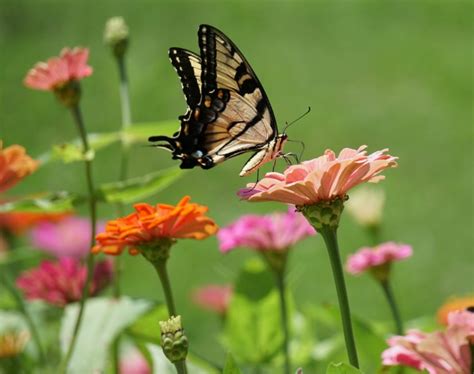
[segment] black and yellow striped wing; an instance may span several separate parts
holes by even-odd
[[[188,106],[188,111],[182,116],[180,129],[173,137],[157,136],[150,138],[157,146],[167,148],[173,152],[173,158],[182,160],[181,168],[190,168],[197,166],[210,168],[228,158],[250,151],[258,151],[266,147],[278,134],[275,118],[266,93],[248,62],[232,41],[216,28],[208,25],[201,25],[198,32],[200,52],[200,56],[188,51],[177,48],[170,49],[170,59],[180,78]]]

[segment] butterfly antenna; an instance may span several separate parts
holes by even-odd
[[[283,128],[283,133],[286,133],[286,130],[292,125],[303,118],[310,113],[311,109],[311,107],[308,107],[307,111],[291,122],[290,123],[286,122],[286,125],[284,129]]]

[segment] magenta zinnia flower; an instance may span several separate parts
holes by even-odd
[[[151,374],[151,369],[147,361],[143,355],[136,349],[130,349],[120,360],[120,374]]]
[[[473,343],[474,335],[474,314],[467,311],[455,311],[450,314],[448,318],[448,327],[443,331],[439,331],[431,333],[426,333],[416,330],[410,330],[406,336],[394,336],[387,341],[390,347],[382,353],[383,365],[392,366],[400,365],[414,368],[420,370],[426,370],[431,374],[471,374],[471,359],[470,344]]]
[[[233,291],[233,287],[230,285],[207,285],[197,289],[193,293],[193,300],[195,304],[203,308],[217,313],[223,315],[225,314],[228,308],[232,295]]]
[[[354,254],[349,256],[346,264],[346,268],[348,272],[355,275],[375,268],[389,264],[395,261],[399,261],[408,258],[412,256],[412,247],[405,244],[399,244],[392,242],[386,242],[372,248],[368,247],[361,248]]]
[[[287,213],[277,213],[266,215],[245,215],[226,227],[220,229],[217,235],[220,243],[220,250],[225,253],[237,247],[245,247],[260,251],[271,251],[286,250],[305,237],[316,234],[315,230],[300,213],[296,212],[294,207],[290,207]]]
[[[17,287],[23,291],[26,299],[33,300],[42,300],[46,302],[57,306],[62,307],[69,303],[75,302],[80,300],[82,296],[82,292],[87,276],[87,268],[77,260],[70,258],[62,258],[55,262],[49,261],[43,261],[38,268],[28,270],[22,273],[17,279],[16,283]],[[111,282],[113,274],[113,268],[110,260],[98,262],[95,267],[89,295],[95,296]]]
[[[90,220],[85,218],[70,216],[58,222],[41,222],[32,230],[31,235],[33,245],[59,258],[64,257],[72,257],[78,259],[85,257],[91,249],[90,243],[91,229]],[[96,224],[96,232],[104,231],[105,227],[103,223]]]
[[[87,63],[89,52],[88,48],[81,48],[77,47],[72,49],[68,48],[64,48],[61,52],[60,56],[51,58],[46,62],[39,62],[30,70],[24,80],[24,84],[30,88],[40,90],[54,90],[59,89],[67,83],[73,81],[79,80],[92,74],[93,70]]]
[[[397,166],[396,157],[385,154],[386,149],[367,155],[366,146],[361,146],[357,150],[348,148],[343,149],[338,156],[331,150],[326,150],[323,156],[288,167],[283,174],[274,172],[268,173],[256,184],[248,184],[246,188],[239,191],[239,196],[243,199],[253,201],[276,201],[299,206],[316,204],[321,201],[328,201],[338,197],[343,198],[350,189],[364,182],[377,182],[385,178],[380,173],[385,169]]]

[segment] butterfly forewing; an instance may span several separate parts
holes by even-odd
[[[182,89],[188,106],[192,109],[196,107],[199,103],[201,95],[201,60],[198,55],[188,50],[177,48],[171,48],[169,51],[169,57],[172,64],[180,78],[182,85]]]

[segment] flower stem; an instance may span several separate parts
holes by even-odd
[[[283,346],[284,360],[284,373],[289,374],[291,369],[290,357],[289,352],[289,337],[288,318],[286,298],[285,291],[285,276],[284,272],[276,272],[276,282],[279,294],[280,304],[281,324],[284,336]]]
[[[397,335],[403,335],[403,326],[402,321],[398,307],[390,284],[388,280],[380,282],[382,288],[385,296],[389,305],[394,321]]]
[[[161,282],[167,306],[169,317],[177,316],[177,314],[175,306],[169,278],[166,265],[168,259],[164,258],[161,258],[156,261],[152,262],[157,272]],[[178,374],[187,374],[187,368],[185,359],[180,361],[174,362],[174,364]]]
[[[87,257],[87,277],[83,289],[79,307],[79,310],[70,344],[60,368],[60,373],[65,373],[69,362],[72,356],[83,317],[86,301],[89,295],[90,286],[93,275],[94,261],[94,256],[90,251]],[[93,246],[95,242],[96,226],[97,217],[95,192],[92,174],[92,160],[87,158],[86,157],[85,164],[86,177],[89,199],[89,209],[91,228],[91,232],[90,245]],[[91,150],[89,145],[86,131],[80,109],[78,104],[71,106],[71,112],[81,138],[84,154],[87,155]]]
[[[344,276],[339,250],[337,239],[337,229],[326,225],[320,230],[320,232],[324,239],[328,252],[330,260],[337,292],[339,304],[347,353],[348,355],[350,364],[359,369],[359,364],[351,320],[350,310]]]
[[[34,322],[22,298],[19,294],[17,290],[10,281],[5,273],[6,269],[0,269],[0,278],[5,287],[9,292],[17,304],[18,308],[23,315],[29,328],[32,337],[37,349],[41,364],[44,365],[46,362],[46,358],[39,334]]]
[[[167,259],[159,259],[153,263],[154,266],[157,272],[161,282],[168,310],[169,317],[175,316],[177,315],[175,306],[172,293],[171,286],[166,266]]]

